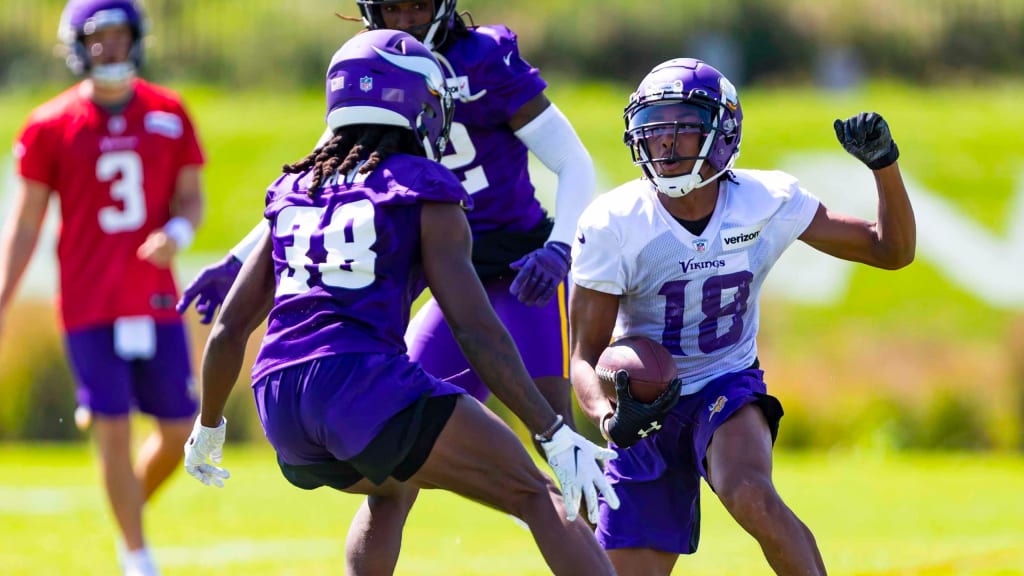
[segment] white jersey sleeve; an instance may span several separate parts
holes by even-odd
[[[610,211],[615,208],[619,195],[618,190],[601,196],[585,209],[577,224],[577,232],[573,243],[572,256],[572,277],[575,284],[600,292],[617,295],[624,294],[628,281],[624,263],[621,258],[624,254],[624,240],[622,231],[616,226],[620,221],[611,217]]]
[[[796,179],[783,172],[736,171],[734,180],[723,182],[712,218],[701,235],[692,235],[663,208],[654,189],[647,180],[635,180],[597,198],[581,216],[573,249],[572,279],[579,286],[620,296],[614,338],[642,334],[663,343],[676,357],[678,373],[684,382],[683,393],[693,393],[715,377],[749,367],[757,356],[756,338],[759,320],[759,297],[763,280],[780,255],[806,228],[818,208],[818,200],[802,189]]]

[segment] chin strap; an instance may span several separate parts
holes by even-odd
[[[666,177],[654,176],[651,178],[659,191],[670,197],[677,198],[682,197],[695,190],[713,182],[723,174],[731,169],[733,163],[731,161],[728,166],[708,178],[701,180],[699,174],[690,174],[673,177]],[[704,161],[702,160],[697,163],[699,165]]]

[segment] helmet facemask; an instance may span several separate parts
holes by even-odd
[[[439,50],[447,38],[450,27],[454,19],[456,0],[433,0],[434,16],[429,22],[404,31],[419,39],[422,31],[421,43],[431,50]],[[411,0],[356,0],[364,25],[369,29],[386,29],[382,10],[385,5],[404,3]]]
[[[641,166],[646,176],[657,184],[659,189],[671,196],[681,196],[702,185],[700,174],[717,131],[717,117],[713,117],[709,107],[679,102],[660,102],[645,106],[635,111],[627,123],[626,142],[629,146],[634,164]],[[665,173],[675,171],[671,164],[693,162],[692,167],[686,173],[670,175]],[[696,149],[683,143],[683,137],[687,135],[695,135],[697,140]],[[689,147],[692,152],[683,149]]]

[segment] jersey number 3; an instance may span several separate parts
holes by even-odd
[[[104,152],[97,160],[96,169],[97,180],[102,183],[110,183],[110,195],[113,200],[120,201],[121,206],[113,205],[100,209],[98,216],[100,228],[108,234],[114,234],[138,230],[145,222],[147,216],[143,183],[143,171],[141,159],[135,151]]]
[[[281,210],[276,219],[274,234],[283,246],[288,270],[281,274],[276,292],[277,296],[299,294],[309,291],[314,284],[335,288],[360,289],[369,286],[375,279],[375,265],[376,255],[371,248],[377,238],[374,222],[374,204],[368,199],[337,205],[325,221],[326,207],[289,206]]]

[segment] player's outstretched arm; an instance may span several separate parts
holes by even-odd
[[[266,221],[261,220],[222,260],[206,267],[187,285],[176,307],[178,314],[184,314],[192,303],[196,303],[195,309],[200,316],[200,324],[210,324],[217,310],[224,301],[241,268],[243,262],[253,251],[269,230]]]
[[[510,125],[516,135],[539,160],[559,178],[555,198],[555,222],[553,230],[544,246],[512,264],[511,268],[518,273],[509,291],[525,304],[543,306],[556,294],[558,285],[566,279],[571,262],[571,243],[578,219],[593,197],[596,185],[596,176],[592,159],[564,114],[542,93],[523,105],[512,118]]]
[[[428,284],[467,360],[495,395],[511,409],[535,435],[542,446],[561,487],[569,520],[575,519],[582,498],[586,496],[588,512],[596,522],[598,491],[605,496],[610,505],[617,507],[618,501],[611,486],[605,480],[599,463],[614,456],[614,452],[596,446],[564,424],[534,385],[510,336],[494,312],[471,262],[471,233],[464,214],[456,204],[424,204],[421,219],[422,258]]]
[[[877,222],[872,222],[828,210],[822,205],[800,238],[818,250],[843,259],[860,262],[883,269],[897,269],[912,263],[916,248],[916,224],[912,206],[897,163],[899,152],[887,122],[879,114],[873,112],[859,114],[833,123],[836,136],[843,148],[873,171],[879,200]]]
[[[223,310],[212,328],[202,359],[201,409],[192,434],[185,446],[185,467],[189,474],[206,484],[220,486],[227,475],[226,471],[212,464],[219,464],[226,426],[223,415],[225,404],[240,372],[249,336],[266,317],[273,303],[274,283],[270,236],[266,235],[256,250],[242,266],[238,280],[227,295]]]
[[[0,334],[2,334],[3,319],[10,304],[13,299],[18,285],[32,257],[47,209],[50,191],[47,185],[29,180],[21,179],[16,189],[11,213],[3,228],[0,238]]]

